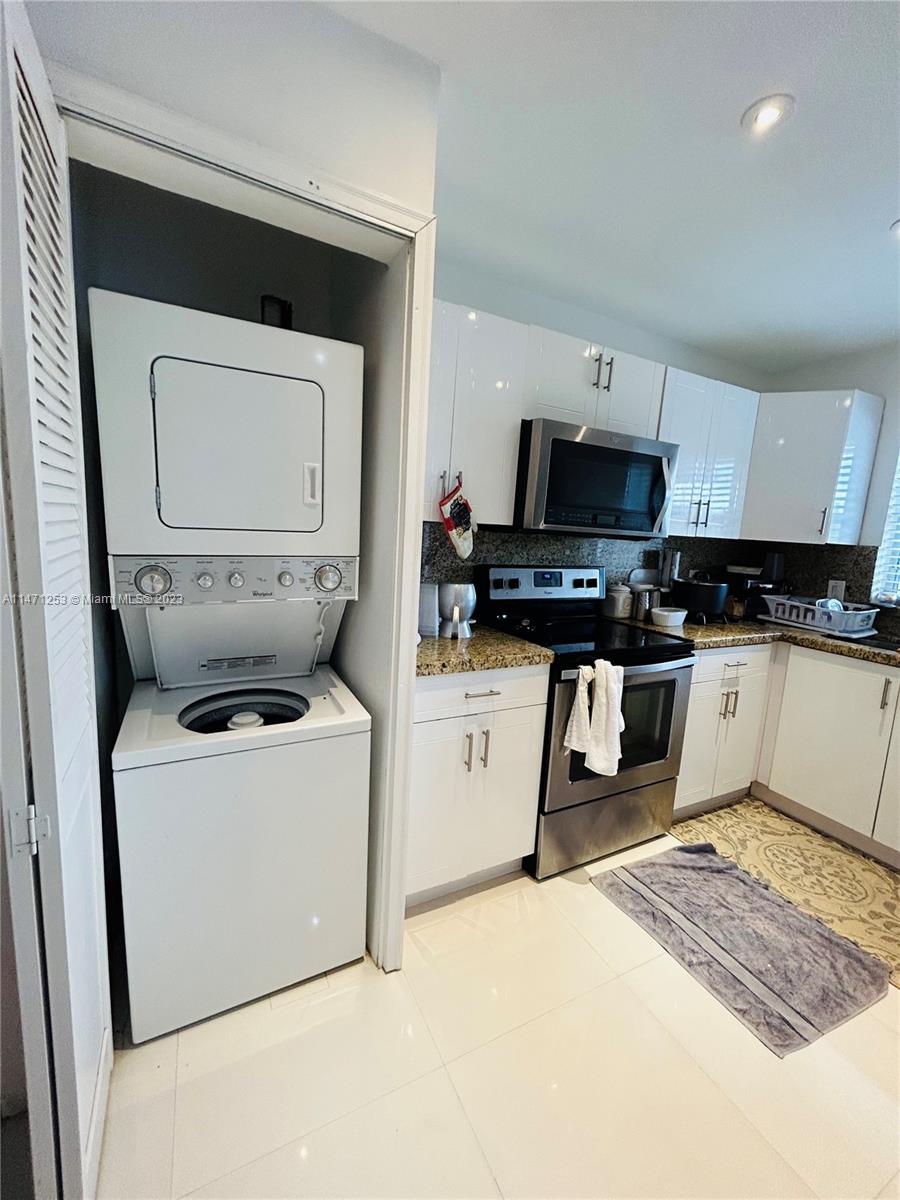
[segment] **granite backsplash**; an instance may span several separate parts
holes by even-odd
[[[674,537],[642,540],[590,538],[577,535],[523,532],[505,527],[482,527],[475,536],[475,547],[470,560],[458,559],[440,522],[424,522],[421,581],[431,583],[472,581],[476,565],[604,565],[609,583],[623,580],[634,567],[656,567],[659,550],[665,545],[682,551],[682,569],[712,570],[724,564],[761,565],[768,551],[783,552],[787,587],[797,594],[824,595],[829,578],[846,580],[848,600],[867,604],[877,551],[875,546],[819,546],[718,539]],[[900,636],[900,610],[885,609],[876,621],[880,631],[891,636]]]

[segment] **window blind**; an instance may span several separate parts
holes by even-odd
[[[898,456],[885,526],[880,547],[878,552],[872,587],[872,601],[882,604],[900,606],[900,456]]]

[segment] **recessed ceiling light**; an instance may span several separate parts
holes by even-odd
[[[898,238],[900,238],[900,219],[893,221],[890,227],[890,232],[894,234]]]
[[[744,113],[741,119],[741,126],[755,136],[762,136],[790,116],[795,104],[794,98],[788,94],[777,94],[761,98],[752,104]]]

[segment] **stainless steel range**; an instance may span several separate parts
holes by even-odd
[[[527,865],[538,880],[659,835],[670,829],[694,660],[692,641],[655,630],[602,617],[598,604],[605,594],[605,570],[601,567],[523,567],[485,567],[478,581],[480,619],[485,623],[551,648],[556,654],[550,677],[536,852]],[[622,757],[615,777],[598,776],[586,768],[583,753],[565,751],[563,740],[574,697],[577,668],[601,658],[624,667]]]

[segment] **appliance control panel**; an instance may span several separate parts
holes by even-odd
[[[487,570],[490,600],[531,600],[538,599],[581,600],[602,599],[605,595],[605,568],[596,566],[584,567],[493,567]]]
[[[344,600],[356,599],[358,595],[358,559],[345,557],[323,558],[230,557],[178,558],[143,556],[113,556],[110,560],[113,606],[186,604],[334,598]]]

